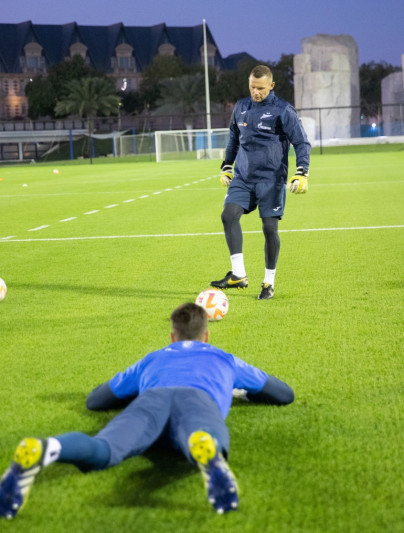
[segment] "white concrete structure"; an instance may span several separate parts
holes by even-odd
[[[316,139],[325,139],[359,137],[360,131],[358,47],[354,39],[348,35],[334,35],[318,34],[313,37],[303,38],[302,43],[303,53],[294,56],[294,76],[295,106],[301,118],[310,118],[315,120]],[[353,110],[351,106],[359,106]]]
[[[384,78],[381,83],[382,101],[383,126],[384,134],[387,135],[404,135],[404,53],[401,58],[402,60],[402,70],[391,74]]]

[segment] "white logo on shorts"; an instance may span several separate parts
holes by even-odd
[[[277,212],[280,208],[281,210],[281,206],[277,206],[276,208],[273,208],[273,211]]]

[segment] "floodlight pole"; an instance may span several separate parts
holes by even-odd
[[[206,106],[206,122],[207,126],[208,148],[208,158],[212,160],[212,148],[211,125],[210,102],[209,80],[208,65],[207,45],[206,30],[206,21],[207,20],[203,19],[203,32],[204,54],[204,60],[205,82]]]

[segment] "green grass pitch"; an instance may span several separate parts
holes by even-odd
[[[228,418],[231,440],[230,463],[240,485],[240,510],[218,517],[207,503],[200,474],[179,455],[154,450],[143,457],[133,458],[111,470],[83,475],[71,465],[51,465],[37,478],[27,505],[14,521],[0,521],[1,532],[54,533],[76,532],[229,533],[398,533],[404,531],[403,478],[404,406],[403,395],[403,349],[404,151],[393,151],[313,154],[308,195],[288,195],[286,211],[281,224],[281,249],[273,301],[257,301],[264,272],[263,237],[257,212],[243,218],[245,261],[250,283],[248,290],[228,292],[230,310],[224,320],[210,325],[211,342],[286,381],[295,389],[295,403],[283,408],[247,405],[236,400]],[[129,159],[117,162],[107,160],[0,168],[0,275],[8,284],[8,295],[0,305],[0,473],[8,467],[18,441],[25,436],[44,437],[74,430],[95,434],[114,413],[91,413],[85,410],[85,396],[91,389],[154,349],[169,343],[169,316],[173,308],[185,301],[194,301],[198,293],[231,268],[220,221],[224,192],[218,180],[218,161],[135,163]]]

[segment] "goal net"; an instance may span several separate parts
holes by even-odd
[[[145,134],[127,135],[123,135],[119,137],[116,141],[115,148],[117,157],[121,157],[125,156],[134,155],[140,156],[141,155],[149,155],[154,157],[155,150],[154,145],[155,139],[153,133],[143,133]]]
[[[155,131],[155,150],[157,162],[166,161],[172,161],[190,159],[224,159],[225,151],[229,138],[229,131],[227,127],[226,129],[198,130],[177,130]]]

